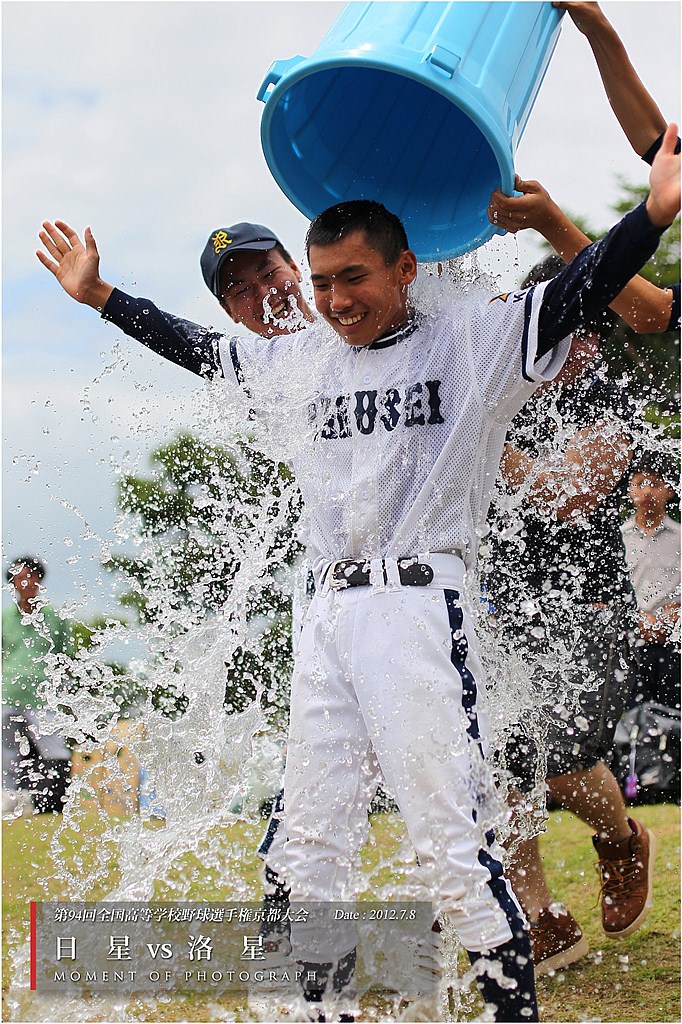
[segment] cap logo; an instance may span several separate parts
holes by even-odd
[[[227,248],[231,244],[233,240],[227,236],[226,231],[218,231],[212,236],[211,240],[214,246],[214,251],[216,254]]]

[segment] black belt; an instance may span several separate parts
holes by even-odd
[[[348,587],[366,586],[370,585],[371,562],[367,560],[344,559],[332,563],[327,572],[330,588],[334,590],[344,589]],[[399,579],[402,585],[420,587],[429,585],[434,577],[434,572],[430,565],[408,558],[397,559]],[[385,562],[382,558],[380,562],[385,584],[389,582]]]

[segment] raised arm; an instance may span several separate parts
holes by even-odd
[[[645,202],[626,215],[603,238],[584,249],[554,278],[545,285],[539,316],[536,358],[546,354],[557,344],[606,308],[655,252],[662,233],[672,223],[680,208],[680,157],[675,152],[677,140],[677,125],[671,124],[666,131],[661,147],[654,160],[650,177],[650,192]]]
[[[63,221],[56,220],[54,224],[45,221],[39,236],[50,256],[39,250],[36,254],[41,263],[54,275],[66,293],[77,301],[95,308],[105,319],[112,322],[127,334],[170,361],[200,376],[210,378],[223,375],[217,345],[221,335],[207,330],[198,325],[159,310],[150,300],[127,295],[104,281],[99,274],[100,257],[95,240],[89,227],[84,231],[85,246],[81,241],[76,231]]]
[[[643,156],[666,129],[666,121],[656,103],[640,79],[619,36],[596,2],[554,2],[553,6],[567,12],[580,32],[585,35],[593,51],[607,96],[614,113],[631,145],[638,155]]]
[[[488,213],[492,222],[512,233],[528,228],[538,231],[567,263],[591,244],[591,240],[573,223],[552,199],[546,189],[536,181],[524,181],[517,177],[514,188],[524,194],[517,197],[507,197],[499,190],[493,195]],[[623,318],[638,333],[663,332],[674,328],[676,324],[671,323],[673,312],[673,290],[660,288],[637,274],[610,304],[610,308]]]
[[[680,605],[672,603],[661,607],[652,612],[641,612],[638,617],[638,630],[643,640],[648,643],[667,643],[680,618]]]
[[[549,466],[521,451],[510,442],[506,442],[500,468],[507,486],[513,491],[525,484],[527,499],[533,504],[543,508],[553,508],[557,519],[563,522],[589,518],[597,508],[614,490],[628,467],[632,454],[632,440],[624,424],[612,417],[578,430],[568,443],[560,461]]]

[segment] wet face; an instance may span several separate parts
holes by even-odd
[[[632,476],[629,486],[629,495],[635,509],[650,512],[664,512],[667,503],[674,495],[672,488],[658,475],[650,471],[635,472]]]
[[[255,333],[265,337],[287,334],[298,326],[298,319],[291,307],[292,298],[304,316],[308,310],[300,291],[301,274],[296,265],[286,260],[279,251],[274,248],[266,251],[238,251],[222,265],[220,273],[221,305],[234,321],[242,324]]]
[[[36,570],[33,570],[27,566],[23,566],[16,571],[11,579],[15,589],[17,603],[26,610],[35,603],[35,601],[38,596],[42,577]]]
[[[383,254],[369,245],[364,231],[356,231],[329,246],[310,246],[309,257],[316,309],[346,343],[355,346],[367,346],[384,334],[402,325],[407,320],[407,288],[416,276],[417,265],[415,254],[408,250],[404,251],[395,263],[387,266]]]

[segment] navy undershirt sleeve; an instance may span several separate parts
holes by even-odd
[[[148,299],[130,296],[115,288],[101,312],[102,318],[113,323],[123,331],[166,359],[202,377],[210,379],[223,374],[219,354],[219,341],[222,336],[219,332],[211,331],[196,324],[160,310]]]
[[[577,328],[591,320],[609,304],[655,252],[664,229],[653,226],[643,203],[629,213],[602,238],[581,251],[557,276],[547,283],[543,295],[538,324],[538,339],[536,359],[546,354],[560,341],[573,333]]]

